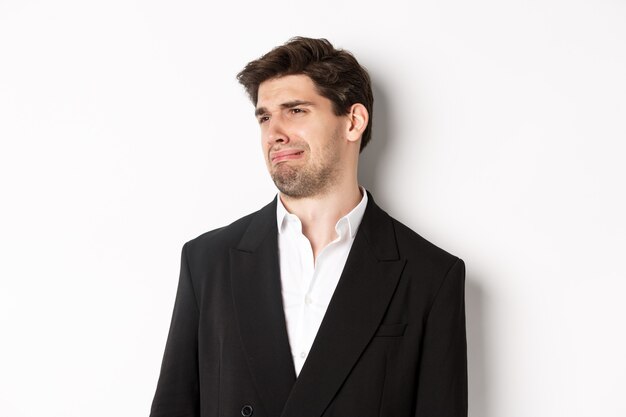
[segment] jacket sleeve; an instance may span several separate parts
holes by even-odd
[[[464,291],[465,273],[465,267],[462,260],[458,259],[448,271],[435,297],[426,321],[423,340],[415,410],[415,417],[467,417],[468,404],[467,399],[467,364]]]
[[[182,249],[180,276],[173,313],[159,378],[151,409],[150,417],[199,417],[200,413],[198,357],[198,333],[199,311],[197,299],[194,291],[186,252],[187,244]]]

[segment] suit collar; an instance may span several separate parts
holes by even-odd
[[[256,251],[259,246],[267,237],[270,232],[276,232],[276,221],[271,222],[272,216],[275,219],[276,212],[277,196],[271,202],[255,213],[251,215],[251,220],[249,225],[235,249],[245,252],[252,253]]]
[[[237,246],[230,251],[231,280],[234,307],[242,343],[252,378],[268,415],[276,416],[280,414],[296,379],[293,362],[291,355],[284,316],[278,258],[278,247],[276,223],[276,199],[252,216],[249,226]]]
[[[255,214],[237,247],[231,250],[231,277],[235,309],[243,346],[258,393],[269,415],[280,415],[284,417],[319,417],[330,403],[356,363],[380,324],[396,287],[405,263],[399,256],[392,219],[376,204],[368,192],[368,203],[345,266],[304,367],[296,381],[286,328],[282,301],[277,238],[276,199]]]
[[[392,219],[376,205],[372,197],[368,194],[368,205],[339,282],[327,310],[308,357],[283,409],[282,417],[320,417],[339,390],[374,335],[383,318],[395,290],[405,263],[399,256]]]
[[[369,246],[378,261],[390,261],[399,260],[399,253],[397,245],[395,231],[391,217],[376,204],[371,194],[367,191],[368,197],[368,203],[364,217],[360,229]]]
[[[381,261],[398,259],[398,251],[391,217],[376,204],[370,192],[366,190],[367,196],[367,204],[359,229],[367,240],[377,259]],[[277,208],[277,201],[278,195],[272,201],[253,215],[250,224],[237,246],[237,249],[246,252],[254,252],[270,232],[277,232],[276,216]]]

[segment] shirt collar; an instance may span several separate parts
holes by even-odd
[[[367,193],[364,187],[359,186],[362,196],[361,201],[347,214],[338,220],[335,227],[338,233],[341,224],[347,221],[351,239],[354,238],[357,232],[365,212],[368,200]],[[288,212],[281,200],[279,195],[277,195],[277,224],[279,233],[282,234],[285,230],[289,220],[297,221],[299,229],[301,233],[301,222],[297,216]]]

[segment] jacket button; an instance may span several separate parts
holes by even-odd
[[[241,412],[242,416],[247,417],[249,417],[253,415],[253,407],[249,405],[244,405],[241,410]]]

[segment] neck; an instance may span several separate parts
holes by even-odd
[[[281,201],[289,212],[298,216],[302,224],[302,233],[310,240],[315,260],[320,251],[336,238],[335,226],[339,219],[349,213],[360,201],[362,197],[356,178],[342,186],[337,186],[323,194],[305,198],[293,198],[280,194]]]

